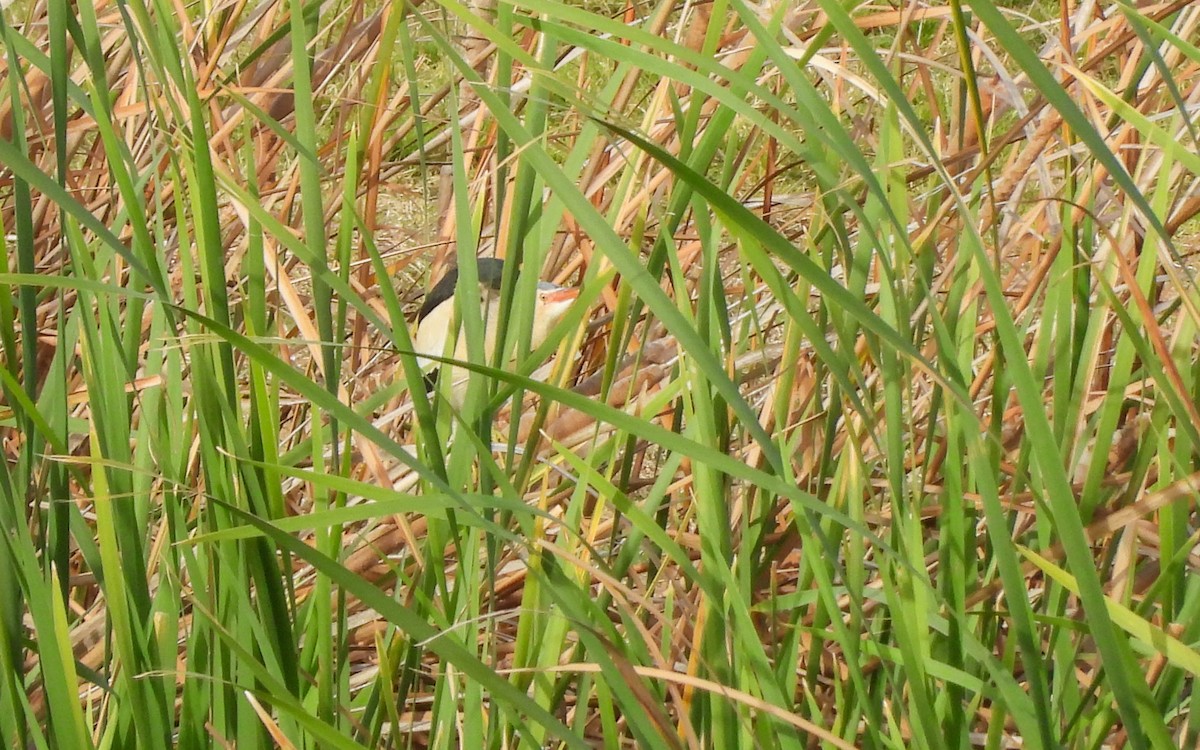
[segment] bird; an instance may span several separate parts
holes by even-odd
[[[439,363],[429,357],[434,356],[468,360],[468,347],[461,320],[461,315],[455,304],[458,285],[459,267],[453,266],[427,294],[417,314],[417,325],[413,343],[418,365],[425,375],[427,391],[436,381]],[[500,291],[505,261],[497,258],[480,258],[476,260],[480,296],[461,301],[480,305],[484,329],[484,350],[487,364],[493,364],[500,316]],[[529,348],[534,350],[543,343],[577,298],[580,290],[539,280],[537,286]],[[460,368],[451,368],[447,375],[451,377],[450,403],[460,409],[464,401],[468,373]]]

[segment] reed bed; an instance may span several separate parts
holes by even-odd
[[[850,6],[825,0],[794,3],[320,2],[21,1],[6,4],[0,27],[0,208],[6,265],[0,284],[0,734],[6,747],[1200,748],[1193,707],[1200,624],[1197,228],[1200,209],[1200,7],[1191,2]],[[479,255],[504,257],[504,351],[491,361],[474,351],[462,411],[420,387],[409,323],[425,289],[449,266]],[[531,353],[527,331],[537,277],[580,287],[580,300],[546,344]]]

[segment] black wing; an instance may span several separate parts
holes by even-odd
[[[427,295],[417,315],[417,322],[421,321],[426,317],[438,306],[453,296],[457,284],[459,272],[458,266],[450,268]],[[494,258],[477,258],[478,279],[481,285],[496,290],[500,290],[503,271],[503,260]]]

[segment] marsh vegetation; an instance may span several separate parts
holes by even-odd
[[[0,743],[7,747],[1195,748],[1194,679],[1200,671],[1198,324],[1195,253],[1200,199],[1200,6],[1190,2],[849,6],[825,0],[798,3],[340,2],[23,1],[6,5],[0,30],[0,208],[6,264],[0,286]],[[475,350],[461,411],[421,387],[408,326],[425,290],[449,265],[481,255],[507,258],[502,294],[506,349],[491,368]],[[580,288],[577,304],[534,353],[526,334],[537,278]]]

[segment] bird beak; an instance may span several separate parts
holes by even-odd
[[[544,294],[542,298],[544,302],[549,304],[556,303],[568,303],[573,301],[578,297],[580,290],[577,288],[562,288]]]

